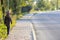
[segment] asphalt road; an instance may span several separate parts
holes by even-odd
[[[42,13],[44,12],[40,13],[35,13],[33,16],[32,14],[31,20],[34,26],[34,28],[36,36],[36,40],[60,40],[60,12],[58,11],[54,11],[56,12],[46,12]]]
[[[10,33],[10,34],[6,40],[60,40],[60,11],[53,11],[49,12],[40,12],[29,14],[28,14],[24,16],[19,20],[17,21],[16,25],[12,30]]]
[[[49,12],[40,12],[32,14],[29,14],[23,17],[24,20],[29,21],[32,23],[34,31],[35,31],[34,34],[34,36],[32,36],[36,39],[34,40],[60,40],[60,11],[51,11]]]

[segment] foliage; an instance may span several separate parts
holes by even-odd
[[[44,10],[46,6],[44,0],[39,0],[37,4],[37,6],[40,10]]]
[[[56,10],[58,6],[58,8],[60,8],[60,4],[59,6],[60,2],[59,0],[58,1],[56,0],[50,0],[52,1],[46,0],[38,0],[37,5],[37,7],[41,10],[45,10],[43,11],[50,10]],[[57,4],[57,2],[58,2],[58,3]]]
[[[6,36],[7,38],[6,32],[7,34],[6,30],[6,27],[3,23],[2,12],[0,8],[0,39],[3,40]]]

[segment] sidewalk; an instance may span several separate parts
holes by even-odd
[[[5,39],[8,40],[32,40],[32,33],[31,35],[32,31],[32,27],[31,29],[32,25],[29,21],[23,20],[18,20],[15,27],[11,30],[9,36]]]

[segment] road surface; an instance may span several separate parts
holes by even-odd
[[[50,12],[40,12],[42,13],[39,12],[32,15],[31,13],[30,15],[28,13],[29,17],[31,15],[33,16],[30,17],[31,24],[32,22],[34,26],[33,26],[35,31],[36,39],[37,40],[60,40],[60,11],[54,11]],[[27,17],[28,17],[28,16],[27,15]]]
[[[53,11],[51,12],[40,12],[32,14],[28,14],[24,16],[18,21],[17,22],[16,27],[13,28],[13,34],[12,31],[7,39],[8,40],[8,39],[15,40],[60,40],[60,11]],[[15,34],[15,38],[14,36]],[[17,29],[18,29],[18,30],[17,31]],[[12,35],[11,36],[11,34],[12,34]],[[23,36],[23,34],[24,34],[24,35]],[[14,37],[14,38],[13,39],[13,37]]]
[[[36,38],[37,36],[36,40],[60,40],[60,12],[59,11],[55,12],[57,11],[53,12],[46,12],[48,13],[44,12],[46,13],[41,12],[43,13],[34,14],[31,18],[33,24],[36,32]]]

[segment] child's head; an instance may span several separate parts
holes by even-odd
[[[10,14],[8,10],[6,13],[6,16],[9,16]]]

